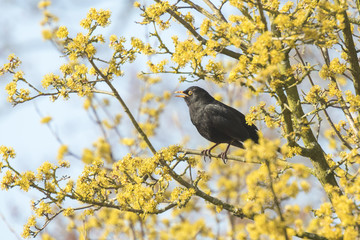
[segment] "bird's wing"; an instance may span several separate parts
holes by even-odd
[[[250,125],[249,126],[246,122],[245,115],[240,112],[237,110],[229,106],[225,105],[226,106],[232,111],[235,116],[236,114],[239,120],[240,118],[240,120],[243,125],[247,130],[249,134],[249,137],[256,143],[258,143],[259,137],[258,133],[258,129],[254,124]]]
[[[209,104],[205,107],[206,115],[211,117],[208,119],[211,120],[213,127],[218,130],[235,140],[244,141],[250,138],[256,141],[253,135],[254,130],[257,137],[256,129],[257,130],[256,126],[253,127],[246,124],[245,117],[242,113],[220,102],[213,102],[215,103]]]

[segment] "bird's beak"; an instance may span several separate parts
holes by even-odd
[[[179,93],[184,95],[177,95],[174,97],[178,97],[185,98],[189,96],[189,95],[182,91],[177,91],[174,93]]]

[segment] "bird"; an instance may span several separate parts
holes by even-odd
[[[183,91],[177,91],[174,93],[181,94],[174,97],[180,97],[184,99],[189,109],[190,117],[191,121],[202,137],[216,144],[211,147],[202,151],[204,158],[207,156],[211,159],[211,151],[217,146],[222,143],[226,143],[228,144],[224,152],[219,155],[225,164],[227,160],[227,153],[231,145],[241,148],[244,148],[243,142],[248,139],[251,139],[254,143],[259,144],[259,138],[258,129],[254,124],[250,125],[246,122],[244,114],[233,108],[215,99],[205,90],[197,86],[192,86]]]

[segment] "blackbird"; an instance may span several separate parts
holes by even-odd
[[[242,142],[248,139],[250,139],[257,144],[259,140],[258,129],[255,125],[248,125],[243,114],[235,109],[213,98],[208,92],[201,88],[193,85],[184,91],[178,91],[174,93],[181,93],[175,97],[182,97],[188,106],[191,120],[201,135],[208,140],[216,144],[208,149],[202,151],[202,155],[211,157],[210,153],[213,148],[222,143],[226,143],[228,144],[225,151],[219,155],[226,164],[227,153],[231,144],[232,145],[240,148],[244,148]]]

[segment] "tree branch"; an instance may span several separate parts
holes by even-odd
[[[189,0],[181,0],[184,2],[188,4],[194,9],[205,16],[213,21],[219,21],[219,19],[218,19],[212,14],[205,10],[205,9]]]
[[[156,154],[156,150],[155,149],[149,140],[147,136],[142,129],[135,119],[130,110],[125,103],[116,89],[112,84],[108,78],[104,75],[98,67],[97,67],[92,58],[87,57],[89,62],[101,77],[103,78],[106,83],[110,88],[116,98],[120,103],[124,109],[124,110],[130,119],[133,125],[146,143],[149,148],[153,154]]]
[[[166,11],[173,17],[189,31],[194,37],[204,45],[208,44],[207,43],[207,40],[202,37],[194,28],[171,9],[169,7]],[[217,47],[219,48],[215,48],[214,50],[230,57],[238,60],[241,55],[241,54],[235,52],[230,50],[223,47]],[[162,2],[159,0],[154,0],[155,2],[160,3]],[[245,44],[244,47],[246,48]]]
[[[355,46],[352,33],[351,26],[348,16],[345,10],[342,13],[342,14],[344,18],[344,26],[343,31],[345,46],[347,49],[347,53],[349,57],[350,68],[350,72],[352,73],[353,78],[353,82],[356,94],[360,96],[360,67],[356,49]],[[334,1],[340,5],[339,0]]]
[[[217,14],[218,18],[220,18],[222,21],[227,22],[226,18],[224,16],[221,12],[220,9],[216,8],[216,7],[211,1],[207,0],[203,0],[213,11],[215,14],[216,16]]]
[[[244,157],[239,156],[227,155],[227,160],[232,160],[240,162],[253,163],[261,164],[261,162],[255,161],[252,162],[246,161]],[[203,156],[205,155],[200,150],[186,149],[182,149],[179,151],[180,153],[189,154]],[[218,155],[210,154],[210,156],[208,157],[219,159],[221,159],[222,158]]]
[[[350,144],[344,139],[340,133],[336,128],[325,107],[323,110],[325,114],[325,116],[327,120],[337,135],[338,137],[345,146],[350,150],[352,150],[352,148]],[[303,66],[306,66],[305,62],[302,57],[300,53],[296,47],[295,49],[296,53],[298,56]],[[310,74],[310,72],[307,76],[309,80],[311,85],[313,86],[315,85]]]
[[[209,195],[202,191],[197,187],[191,184],[185,180],[174,171],[164,160],[160,160],[160,163],[167,168],[169,175],[176,181],[182,185],[189,189],[194,189],[196,195],[213,204],[217,206],[221,206],[224,209],[229,211],[229,212],[233,213],[233,215],[238,217],[243,218],[245,217],[249,219],[253,219],[253,216],[246,215],[244,214],[242,209],[234,206],[210,195]]]

